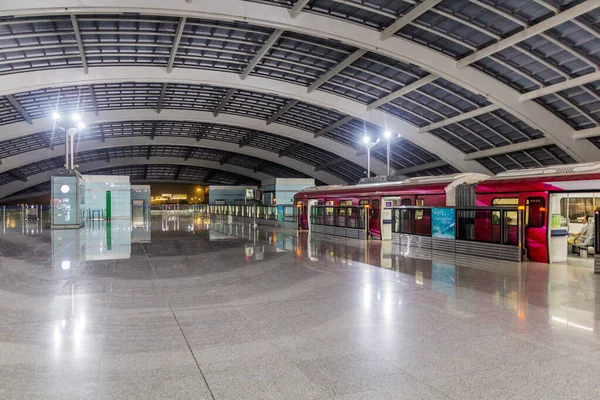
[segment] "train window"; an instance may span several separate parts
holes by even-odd
[[[352,201],[350,200],[340,200],[339,202],[339,206],[352,206]]]
[[[525,215],[528,227],[542,227],[545,225],[546,205],[545,199],[541,197],[531,197],[526,200]]]
[[[518,206],[518,198],[494,198],[492,201],[492,206],[498,207],[507,206]]]
[[[359,206],[368,206],[369,204],[369,200],[360,200],[359,202]]]
[[[334,204],[334,202],[332,201],[325,201],[325,205],[328,206],[333,206]]]
[[[415,204],[415,206],[423,206],[424,204],[424,199],[416,199]]]
[[[584,216],[589,216],[593,215],[595,207],[600,206],[600,198],[595,197],[599,193],[592,193],[588,194],[582,193],[581,194],[569,195],[560,199],[560,212],[562,216],[568,218],[570,223],[582,223]]]
[[[404,206],[410,206],[411,204],[411,199],[402,199],[401,205]]]

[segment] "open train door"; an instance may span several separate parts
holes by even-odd
[[[548,223],[547,218],[548,197],[547,192],[526,192],[519,195],[519,208],[524,208],[524,247],[526,248],[528,259],[535,262],[548,263],[549,261],[547,230]]]
[[[307,207],[307,211],[308,223],[309,231],[312,231],[312,206],[314,206],[318,204],[318,200],[316,199],[308,199]]]
[[[380,216],[381,220],[380,222],[381,230],[381,240],[392,240],[392,208],[401,206],[401,196],[395,196],[393,197],[382,197],[382,203]]]

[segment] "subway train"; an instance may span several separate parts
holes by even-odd
[[[368,206],[368,230],[373,239],[391,239],[391,207],[404,206],[458,206],[519,207],[524,210],[524,245],[531,261],[546,262],[557,261],[557,252],[553,247],[557,248],[567,242],[566,235],[580,230],[586,217],[592,217],[595,208],[600,206],[600,162],[594,163],[554,166],[508,171],[493,176],[471,173],[463,173],[445,176],[417,177],[394,182],[366,183],[354,185],[337,185],[308,188],[296,194],[294,199],[301,212],[307,214],[312,205],[335,206]],[[565,237],[557,242],[559,236]]]

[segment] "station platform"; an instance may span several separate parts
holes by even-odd
[[[164,213],[130,221],[94,222],[77,231],[49,230],[46,221],[8,220],[0,231],[0,397],[13,399],[52,398],[193,398],[197,399],[254,398],[329,399],[478,399],[491,398],[596,399],[600,394],[595,378],[600,372],[600,339],[596,328],[600,319],[600,279],[589,267],[474,258],[428,250],[393,251],[385,242],[344,238],[330,239],[292,230],[213,222],[201,215]]]

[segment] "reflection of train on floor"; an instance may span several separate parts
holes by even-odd
[[[524,210],[524,237],[530,260],[542,262],[567,261],[561,258],[566,254],[567,236],[580,230],[583,216],[592,216],[596,207],[600,207],[600,163],[554,166],[504,172],[494,177],[478,174],[465,173],[445,176],[411,178],[401,181],[366,184],[325,186],[306,189],[295,195],[295,201],[300,207],[302,213],[308,213],[308,208],[314,205],[333,206],[368,206],[368,227],[371,236],[376,239],[391,239],[391,207],[402,206],[465,206],[518,207]]]

